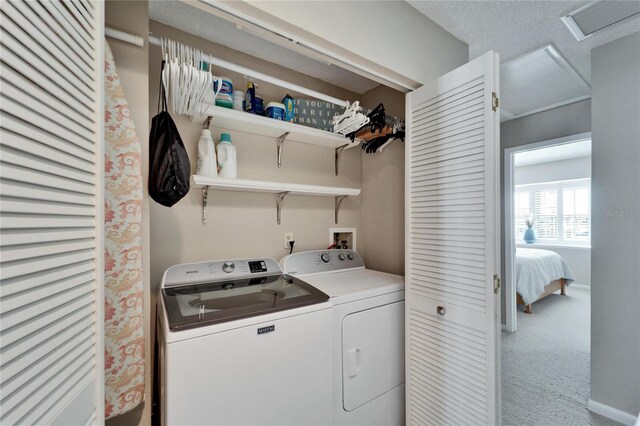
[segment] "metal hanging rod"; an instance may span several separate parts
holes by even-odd
[[[318,99],[338,105],[343,107],[347,107],[348,103],[345,101],[287,81],[233,63],[216,57],[211,57],[211,64],[216,66],[248,76],[264,82],[273,84],[295,92],[310,96],[311,98]],[[105,30],[106,35],[113,38],[140,46],[144,46],[144,40],[140,37],[107,27]],[[149,45],[160,46],[160,38],[149,32]]]
[[[109,27],[105,27],[105,36],[122,41],[141,47],[145,46],[144,45],[144,38],[142,37],[131,34]]]

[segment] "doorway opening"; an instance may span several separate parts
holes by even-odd
[[[591,196],[591,134],[585,133],[505,150],[504,173],[505,224],[504,231],[505,254],[504,329],[502,340],[503,424],[527,424],[535,420],[536,424],[560,424],[564,418],[567,424],[604,424],[605,420],[588,411],[590,360],[590,291],[591,253],[590,248]]]

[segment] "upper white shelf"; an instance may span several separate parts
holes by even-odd
[[[338,148],[347,145],[346,148],[356,147],[360,143],[357,139],[353,143],[342,135],[293,123],[283,121],[232,109],[215,106],[211,106],[203,114],[193,118],[193,122],[202,123],[209,116],[213,117],[212,121],[214,126],[227,130],[235,131],[277,138],[288,132],[286,140],[332,148]]]
[[[193,178],[193,188],[201,188],[208,187],[212,189],[223,190],[247,192],[276,193],[281,193],[286,192],[290,195],[336,196],[358,196],[362,191],[358,188],[333,187],[310,185],[250,180],[244,179],[235,179],[194,175]]]

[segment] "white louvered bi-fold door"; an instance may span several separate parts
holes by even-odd
[[[406,355],[407,423],[411,425],[493,425],[501,422],[498,411],[499,309],[498,295],[494,291],[494,277],[499,271],[499,114],[496,106],[498,90],[498,54],[489,53],[451,72],[407,95],[406,201]]]
[[[103,96],[104,6],[101,2],[82,0],[58,1],[2,1],[0,5],[0,378],[0,425],[75,424],[103,423],[103,260],[103,140],[104,100]]]

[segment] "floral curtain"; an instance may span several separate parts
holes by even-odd
[[[105,40],[105,338],[105,419],[122,414],[134,408],[143,400],[145,371],[143,278],[142,265],[142,204],[143,190],[141,146],[117,72],[109,44]]]

